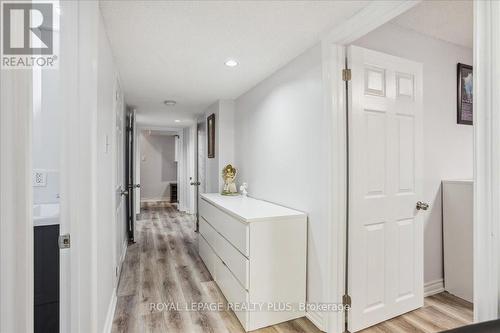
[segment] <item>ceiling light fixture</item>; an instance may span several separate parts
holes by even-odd
[[[174,100],[165,100],[164,103],[167,106],[175,106],[177,102]]]
[[[232,59],[228,59],[225,61],[225,65],[229,67],[235,67],[239,64],[238,63],[236,60]]]
[[[182,121],[177,119],[173,121],[177,122],[175,123],[178,123]]]

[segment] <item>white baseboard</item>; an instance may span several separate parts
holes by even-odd
[[[162,201],[162,202],[165,201],[170,202],[170,197],[163,197],[161,198],[151,198],[141,199],[140,202],[143,203],[152,203]]]
[[[118,286],[115,286],[112,292],[112,297],[109,304],[105,322],[105,324],[103,329],[103,333],[111,333],[115,310],[116,310],[117,298],[117,292]],[[127,247],[128,243],[126,239],[122,246],[122,250],[119,262],[117,284],[120,277],[128,246]]]
[[[424,297],[431,296],[440,293],[444,291],[444,281],[443,279],[439,279],[437,280],[431,281],[424,284]]]
[[[317,328],[324,332],[326,332],[326,328],[325,327],[323,313],[317,312],[306,312],[306,318],[310,320]]]
[[[115,287],[112,292],[112,296],[109,304],[105,322],[103,330],[103,333],[111,333],[114,316],[115,311],[117,302],[117,294],[116,296],[117,291]]]
[[[119,272],[121,272],[121,271],[126,254],[128,246],[128,241],[127,239],[123,242],[122,249],[122,250],[119,262]]]

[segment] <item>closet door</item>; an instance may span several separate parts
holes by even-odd
[[[351,331],[357,331],[423,306],[423,212],[425,204],[416,205],[422,198],[422,65],[408,60],[353,46],[349,50],[348,62],[352,77],[349,87],[350,100],[349,119],[349,233],[348,282],[352,305],[349,315],[349,326]]]

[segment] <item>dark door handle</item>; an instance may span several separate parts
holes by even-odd
[[[190,182],[190,185],[194,186],[198,186],[201,185],[201,182]]]

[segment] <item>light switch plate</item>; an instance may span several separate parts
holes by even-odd
[[[33,173],[33,186],[36,187],[45,187],[47,184],[47,172],[43,170],[34,170]]]
[[[106,154],[109,153],[109,145],[110,147],[109,136],[107,135],[105,135],[105,147],[104,151]]]

